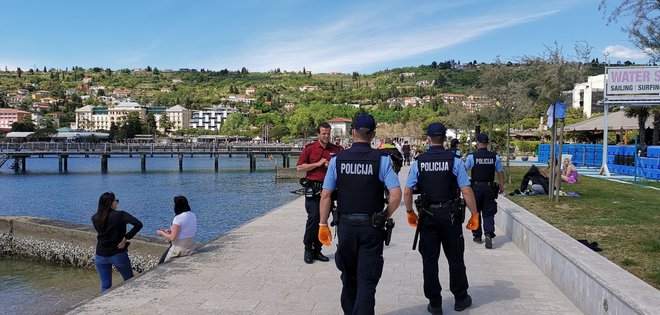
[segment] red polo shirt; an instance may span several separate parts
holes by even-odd
[[[342,150],[342,147],[329,143],[323,148],[318,140],[305,146],[298,160],[297,165],[308,164],[312,164],[317,162],[324,158],[329,162],[332,156],[336,153]],[[307,171],[305,178],[309,180],[320,181],[324,180],[327,169],[325,165]]]

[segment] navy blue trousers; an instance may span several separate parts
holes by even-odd
[[[384,236],[382,230],[373,227],[369,221],[357,222],[345,220],[341,220],[337,228],[338,246],[335,260],[337,267],[341,272],[341,278],[343,286],[341,296],[341,304],[344,314],[374,314],[376,288],[382,273],[384,260],[382,256],[384,244]]]
[[[449,282],[450,290],[457,300],[463,299],[467,294],[468,284],[463,256],[464,250],[464,240],[461,222],[456,219],[452,225],[448,208],[430,209],[434,216],[426,215],[420,221],[420,232],[419,251],[422,256],[423,262],[424,292],[425,296],[435,308],[442,304],[441,292],[442,288],[439,281],[438,272],[438,261],[442,247],[448,262],[449,268]]]
[[[309,251],[313,251],[317,253],[321,252],[322,243],[318,239],[318,234],[320,218],[320,195],[312,197],[305,197],[305,207],[307,214],[307,218],[305,231],[303,239],[303,242],[305,246],[305,250]]]
[[[480,215],[479,225],[476,230],[472,231],[473,237],[480,237],[484,234],[491,237],[495,237],[495,228],[494,217],[497,212],[497,205],[496,200],[497,194],[494,192],[492,187],[486,186],[472,186],[478,211]],[[482,230],[482,223],[483,225],[483,233]]]

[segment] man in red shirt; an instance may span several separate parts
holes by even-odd
[[[308,215],[306,225],[303,241],[305,248],[304,257],[304,261],[310,265],[315,260],[326,262],[330,260],[320,252],[322,245],[318,239],[318,233],[320,218],[319,208],[322,186],[331,157],[342,149],[340,146],[329,143],[331,134],[331,126],[325,122],[319,125],[317,129],[318,135],[318,140],[305,146],[301,154],[297,163],[297,171],[306,172],[305,203],[306,211]]]

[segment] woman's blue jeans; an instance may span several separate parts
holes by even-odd
[[[132,269],[131,262],[128,255],[128,251],[107,257],[96,255],[95,256],[94,262],[101,281],[101,292],[102,292],[108,289],[112,286],[112,267],[114,264],[115,267],[120,273],[124,281],[128,280],[134,276]]]

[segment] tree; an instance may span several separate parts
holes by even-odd
[[[123,124],[121,128],[124,133],[126,138],[134,138],[135,135],[142,133],[142,124],[138,112],[132,112],[127,115],[125,123]]]
[[[155,117],[152,113],[148,113],[146,118],[145,125],[143,129],[148,134],[152,134],[156,132],[157,128],[157,123]]]
[[[614,7],[607,20],[608,24],[617,21],[620,17],[627,16],[632,16],[632,25],[627,27],[623,27],[622,30],[628,33],[629,37],[634,44],[648,54],[656,61],[660,60],[660,2],[656,0],[622,0],[619,4]],[[598,8],[604,12],[608,12],[607,5],[608,0],[602,0]]]
[[[168,114],[162,114],[160,117],[159,122],[160,128],[164,130],[165,133],[169,133],[169,132],[173,127],[173,123],[172,123],[167,115]]]
[[[646,131],[645,125],[646,121],[649,116],[650,112],[648,107],[627,107],[625,110],[625,116],[632,118],[637,117],[638,121],[639,139],[639,144],[645,145],[645,129]]]
[[[17,67],[17,74],[18,78],[21,78],[23,72],[20,67]]]

